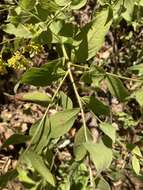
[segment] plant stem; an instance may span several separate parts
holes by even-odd
[[[122,75],[118,75],[113,73],[105,72],[105,74],[104,73],[103,74],[102,73],[101,74],[97,74],[97,75],[101,75],[101,76],[106,74],[107,75],[113,76],[118,78],[125,79],[125,80],[134,81],[134,82],[143,82],[143,80],[142,79],[137,79],[137,78],[129,78],[130,77],[122,76]],[[78,67],[78,68],[86,69],[89,70],[90,68],[89,67],[81,66],[82,65],[70,64],[76,67]],[[95,74],[96,75],[96,74]]]
[[[68,74],[68,70],[65,75],[59,85],[52,98],[43,116],[38,126],[37,127],[37,128],[29,144],[24,152],[21,157],[22,158],[23,155],[28,151],[32,144],[39,131],[41,127],[43,122],[44,122],[45,119],[47,114],[48,114],[49,109],[52,103],[57,95],[57,93],[58,93],[66,78]],[[20,161],[21,159],[19,159],[19,163]]]
[[[123,79],[132,81],[137,82],[143,82],[143,80],[134,78],[131,78],[119,75],[112,73],[106,72],[106,74],[111,76]]]
[[[66,50],[64,44],[62,44],[62,48],[63,54],[65,60],[69,60]]]
[[[71,65],[76,67],[89,70],[91,68],[84,66],[71,63]]]
[[[74,80],[71,70],[70,66],[71,68],[71,64],[72,63],[68,62],[68,71],[71,82],[73,86],[74,91],[79,105],[81,111],[81,115],[83,122],[84,132],[86,143],[88,140],[87,133],[86,122],[84,113],[83,108],[83,107],[80,97],[78,93],[77,88],[75,84]]]

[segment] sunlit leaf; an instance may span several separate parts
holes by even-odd
[[[29,27],[27,27],[24,25],[20,23],[17,27],[10,23],[6,25],[5,26],[3,29],[6,33],[12,34],[16,36],[16,37],[28,39],[33,37],[33,35],[28,28]]]
[[[140,165],[139,160],[134,154],[132,157],[132,165],[133,169],[138,176],[140,173]]]
[[[22,93],[16,94],[15,98],[19,100],[24,101],[35,103],[43,106],[47,106],[51,100],[51,97],[45,93],[44,92],[34,91],[32,92]]]
[[[109,11],[110,10],[106,9],[97,14],[97,15],[94,20],[87,24],[82,28],[82,30],[76,38],[76,40],[82,40],[82,41],[78,48],[75,52],[77,62],[82,62],[90,59],[95,56],[98,51],[101,47],[104,41],[104,38],[108,31],[110,27],[111,23],[111,21],[107,22]]]
[[[136,0],[124,0],[123,7],[124,5],[125,11],[122,15],[125,20],[130,21],[132,20],[133,13],[134,9],[134,7]]]
[[[102,190],[111,190],[109,183],[105,180],[106,179],[101,178],[98,183],[97,188],[97,189]]]
[[[24,10],[29,10],[33,9],[36,2],[36,0],[20,0],[19,4],[21,8],[26,9]]]
[[[112,139],[113,143],[115,143],[116,135],[116,128],[111,125],[112,124],[106,123],[101,123],[100,125],[100,129],[109,137]]]
[[[98,173],[99,172],[103,171],[107,169],[108,169],[111,163],[112,159],[112,150],[104,145],[102,141],[99,141],[101,142],[94,144],[96,143],[87,143],[84,145],[88,152],[89,152],[91,159],[93,162]]]
[[[139,65],[134,65],[128,68],[130,70],[134,73],[140,75],[138,76],[143,76],[143,64],[137,64]]]
[[[77,108],[78,109],[73,109],[62,111],[64,112],[59,112],[49,117],[49,123],[51,128],[50,135],[51,138],[57,138],[67,133],[73,125],[77,117],[78,112],[79,114],[79,109]]]
[[[87,1],[88,0],[72,0],[71,7],[71,8],[77,10],[75,9],[79,9],[86,5]]]
[[[83,126],[78,130],[78,132],[76,134],[74,144],[74,149],[73,149],[76,161],[78,161],[84,158],[87,152],[87,151],[84,146],[84,143],[86,143],[85,134],[85,130]],[[86,131],[88,139],[88,141],[92,141],[92,136],[88,128],[87,127]]]
[[[135,146],[132,151],[132,153],[136,155],[137,156],[142,157],[142,154],[138,146]]]
[[[31,145],[34,150],[36,151],[34,152],[41,153],[44,147],[46,147],[49,142],[50,139],[49,138],[50,133],[49,120],[45,118],[45,119],[41,121],[42,120],[40,120],[31,126],[33,127],[30,128],[30,132],[29,132],[31,137],[35,136],[33,137],[35,137],[31,143],[32,143]],[[38,133],[37,131],[38,129]],[[36,136],[35,134],[36,132]]]
[[[130,98],[135,98],[137,102],[138,102],[142,109],[143,107],[143,89],[138,89],[140,90],[137,90],[131,94]]]
[[[59,94],[60,96],[60,105],[61,105],[63,109],[72,109],[73,108],[73,104],[71,99],[62,91],[61,90]]]

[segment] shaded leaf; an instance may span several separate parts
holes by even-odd
[[[91,83],[95,86],[100,87],[100,82],[104,79],[105,75],[105,71],[101,68],[94,66],[96,65],[91,65],[91,67],[89,71],[85,71],[82,76],[81,79],[83,81],[88,84],[92,84]]]
[[[23,162],[26,161],[26,162],[29,161],[33,167],[47,182],[53,186],[55,186],[55,181],[54,177],[51,173],[50,171],[45,164],[41,156],[40,156],[34,152],[29,150],[23,157]]]
[[[30,140],[30,137],[25,135],[19,134],[14,134],[8,138],[4,143],[2,146],[3,147],[1,148],[6,147],[10,145],[12,145],[24,143],[29,140]]]
[[[108,75],[106,78],[107,83],[109,90],[112,95],[116,97],[121,101],[125,101],[128,96],[129,96],[129,92],[128,91],[123,84],[119,78],[110,76]]]
[[[7,183],[16,178],[18,174],[16,170],[12,170],[10,171],[5,174],[0,176],[0,187],[3,188],[7,185]]]
[[[22,83],[29,84],[37,86],[45,86],[49,85],[53,82],[57,80],[62,77],[65,73],[62,69],[59,68],[59,64],[61,63],[61,59],[57,59],[59,60],[55,60],[51,61],[48,63],[39,68],[32,68],[25,72],[22,77],[21,80]]]
[[[89,97],[84,97],[82,98],[87,105],[88,108],[95,114],[99,116],[102,115],[108,115],[110,114],[110,110],[108,106],[104,104],[99,100],[95,97],[93,96]]]

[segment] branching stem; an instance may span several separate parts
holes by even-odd
[[[71,82],[73,86],[74,91],[79,105],[81,111],[81,115],[83,122],[84,132],[86,143],[88,141],[87,132],[86,124],[85,115],[83,110],[83,106],[79,95],[78,92],[77,88],[75,84],[73,76],[71,70],[71,64],[72,63],[68,62],[68,71]]]

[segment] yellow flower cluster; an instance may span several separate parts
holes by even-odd
[[[44,51],[43,48],[43,46],[39,44],[37,44],[30,42],[32,43],[30,43],[26,46],[24,47],[22,53],[24,53],[28,51],[30,53],[30,57],[34,57],[33,56],[38,54]]]
[[[15,54],[14,52],[14,54],[9,60],[8,58],[7,65],[7,66],[12,68],[15,69],[21,69],[21,68],[24,69],[22,68],[26,68],[27,64],[27,62],[26,58],[22,55],[21,54],[18,50]]]

